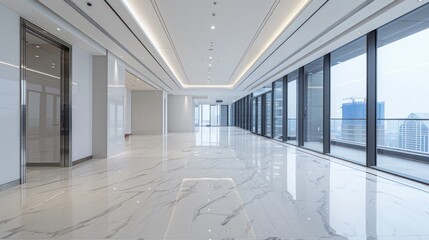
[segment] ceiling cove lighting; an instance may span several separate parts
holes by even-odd
[[[232,84],[218,85],[194,85],[185,84],[182,80],[178,75],[175,69],[171,63],[166,55],[161,51],[162,47],[160,43],[159,43],[150,27],[150,23],[143,16],[145,15],[140,12],[138,7],[135,3],[139,1],[123,0],[121,1],[123,4],[133,18],[139,25],[141,29],[146,36],[155,48],[157,52],[161,57],[167,65],[183,88],[223,88],[232,89],[239,81],[245,74],[256,62],[262,55],[272,44],[280,35],[284,30],[307,5],[311,0],[302,0],[299,4],[290,15],[288,14],[284,21],[262,48],[255,58],[249,63],[235,80]]]
[[[285,15],[287,16],[284,20],[282,24],[280,24],[280,26],[274,33],[271,37],[261,49],[256,56],[244,69],[241,73],[232,84],[233,86],[237,84],[241,78],[245,75],[256,62],[259,59],[281,34],[292,22],[295,18],[307,5],[310,1],[311,0],[302,0],[296,7],[289,16],[289,14]]]
[[[157,52],[161,57],[167,65],[181,85],[181,86],[185,88],[189,85],[184,84],[182,80],[180,78],[167,57],[166,55],[165,57],[164,51],[161,51],[162,47],[161,45],[156,38],[154,33],[151,30],[149,26],[150,25],[148,21],[147,20],[143,18],[143,14],[139,12],[138,8],[133,1],[126,0],[122,0],[122,2],[130,14],[139,25],[141,29],[146,36],[155,48]]]

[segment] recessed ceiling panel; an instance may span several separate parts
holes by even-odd
[[[271,0],[256,0],[212,1],[192,0],[168,1],[152,0],[151,4],[157,16],[163,27],[155,30],[155,34],[161,38],[164,34],[169,40],[169,46],[162,46],[162,50],[166,56],[176,58],[178,65],[173,67],[181,68],[186,76],[188,84],[195,85],[226,85],[231,83],[231,76],[247,52],[248,47],[259,37],[259,29],[266,19],[270,17],[271,10],[279,1]],[[134,5],[143,8],[148,6],[147,1],[132,0]]]

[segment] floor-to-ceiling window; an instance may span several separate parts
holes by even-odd
[[[366,52],[366,37],[362,37],[336,50],[331,53],[331,134],[331,154],[340,157],[344,158],[364,164],[366,160],[366,63],[367,59]]]
[[[234,126],[235,120],[235,103],[234,103],[230,105],[229,114],[229,124],[230,126]]]
[[[195,105],[194,108],[194,126],[199,126],[200,124],[200,111],[201,105]]]
[[[262,134],[262,96],[260,96],[256,99],[258,99],[257,104],[257,132],[258,134]]]
[[[334,156],[399,174],[404,176],[429,182],[429,106],[427,108],[429,83],[429,46],[429,3],[396,20],[355,40],[287,75],[286,108],[283,109],[279,83],[272,84],[273,99],[271,100],[264,95],[270,90],[267,86],[254,92],[252,106],[254,113],[252,119],[254,132],[267,136],[271,134],[269,126],[272,122],[273,138],[321,152],[329,153]],[[286,111],[287,125],[283,126],[281,111]],[[281,128],[286,128],[287,137],[283,137]],[[273,105],[272,112],[265,108]],[[329,144],[326,138],[329,132]],[[377,134],[376,144],[374,141]]]
[[[272,92],[268,92],[270,93],[264,94],[265,98],[265,133],[264,133],[266,137],[272,137],[272,97]]]
[[[304,103],[304,146],[310,149],[322,152],[323,150],[323,58],[320,58],[304,66],[304,88],[305,92]]]
[[[235,118],[234,114],[229,114],[229,109],[228,105],[216,105],[203,104],[195,106],[195,126],[227,126],[228,122],[228,118],[230,118],[230,122],[234,122]],[[235,103],[231,105],[231,112],[234,112],[236,109],[236,105]]]
[[[283,140],[283,79],[281,79],[274,82],[273,95],[274,93],[273,112],[273,125],[274,123],[273,130],[273,138],[277,140]]]
[[[297,145],[297,133],[298,131],[297,126],[298,128],[297,119],[297,109],[298,101],[297,86],[299,75],[299,71],[297,70],[288,75],[287,90],[287,142],[292,144]]]
[[[257,98],[253,98],[252,101],[252,127],[251,131],[255,133],[256,133],[257,123]]]
[[[378,29],[377,34],[377,131],[377,145],[378,149],[377,166],[384,169],[429,181],[429,133],[429,44],[429,5],[426,5]]]
[[[210,105],[201,105],[201,126],[209,126],[210,124]]]

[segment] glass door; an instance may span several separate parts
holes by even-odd
[[[26,162],[28,166],[60,166],[61,160],[61,147],[60,143],[61,127],[61,86],[62,76],[61,72],[62,66],[62,49],[26,31],[26,47],[25,56],[26,66],[25,73],[26,77],[27,113],[26,123],[27,129],[26,142],[27,150],[27,160]]]
[[[71,83],[69,78],[70,66],[70,46],[54,36],[25,20],[22,20],[21,65],[21,127],[21,182],[25,184],[28,172],[32,169],[26,167],[55,166],[67,167],[71,166],[71,115],[72,111],[71,104]]]

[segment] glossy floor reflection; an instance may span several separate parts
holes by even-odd
[[[215,127],[198,129],[195,133],[170,134],[166,137],[158,136],[132,136],[127,144],[125,152],[109,159],[92,160],[69,169],[50,169],[31,175],[27,184],[0,192],[0,238],[23,239],[42,239],[46,238],[71,239],[286,239],[429,239],[429,188],[423,185],[403,184],[401,179],[386,175],[352,164],[337,160],[328,160],[267,139],[236,128]]]

